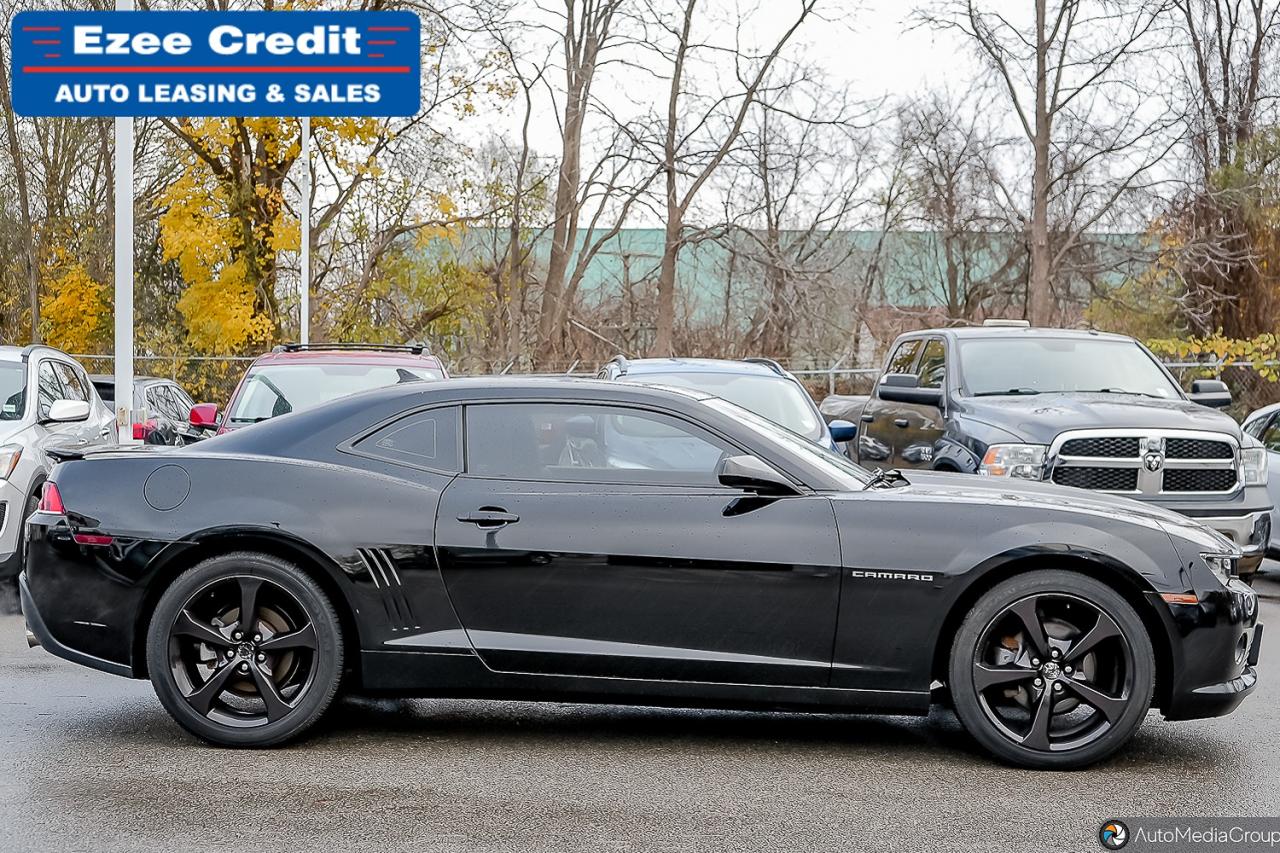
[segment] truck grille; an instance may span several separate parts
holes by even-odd
[[[1101,437],[1097,438],[1073,439],[1062,443],[1061,455],[1106,458],[1134,458],[1138,457],[1139,441],[1138,437]]]
[[[1165,470],[1163,481],[1163,492],[1214,492],[1229,491],[1236,485],[1237,479],[1236,472],[1231,469],[1209,469],[1205,470],[1184,469],[1180,470]]]
[[[1166,456],[1171,459],[1232,459],[1234,455],[1234,450],[1228,442],[1199,439],[1171,438],[1166,441]]]
[[[1114,433],[1083,431],[1061,435],[1050,449],[1049,468],[1046,478],[1057,484],[1093,490],[1143,495],[1224,494],[1239,488],[1237,465],[1238,444],[1230,437],[1176,430],[1151,430]]]
[[[1060,467],[1055,469],[1053,481],[1057,484],[1079,488],[1106,491],[1137,491],[1137,468],[1117,468],[1080,466],[1082,467]]]

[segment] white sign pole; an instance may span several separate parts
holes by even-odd
[[[300,319],[300,343],[309,344],[310,322],[310,285],[311,279],[310,260],[311,202],[312,169],[310,153],[311,122],[310,117],[303,117],[301,129],[301,156],[303,163],[302,197],[301,204],[301,237],[300,282],[301,296]]]
[[[134,190],[134,118],[117,116],[114,120],[115,151],[114,156],[114,369],[116,418],[119,440],[123,443],[133,443],[134,327],[134,220],[133,212]],[[116,0],[116,10],[133,11],[134,0]]]

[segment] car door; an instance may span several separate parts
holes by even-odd
[[[105,407],[101,405],[87,377],[75,366],[65,361],[58,360],[51,362],[63,388],[63,399],[88,403],[89,413],[86,419],[67,424],[69,434],[74,435],[77,442],[86,445],[94,445],[106,443],[110,435],[110,427],[104,421]]]
[[[907,404],[880,399],[877,387],[868,401],[861,416],[858,443],[858,462],[871,468],[891,468],[898,464],[898,444],[902,438],[901,431],[909,425],[908,419],[910,408]],[[923,344],[921,338],[911,338],[898,342],[886,365],[885,374],[913,373]]]
[[[932,468],[935,446],[945,430],[944,414],[941,407],[914,403],[901,403],[897,405],[897,421],[906,420],[906,426],[895,426],[894,459],[896,468]],[[914,371],[919,376],[918,387],[944,390],[947,370],[946,346],[943,339],[936,337],[926,338]]]
[[[840,585],[840,553],[830,500],[817,495],[762,499],[719,484],[714,473],[721,456],[744,451],[691,423],[658,412],[607,405],[557,402],[472,404],[466,408],[466,470],[444,490],[436,521],[437,555],[448,594],[475,650],[489,667],[497,671],[712,682],[822,685],[828,681]],[[620,435],[647,439],[656,449],[644,460],[614,455],[606,437]]]

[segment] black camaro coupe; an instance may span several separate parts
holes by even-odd
[[[1159,508],[1050,485],[925,472],[876,474],[725,401],[679,390],[571,380],[487,379],[410,384],[364,393],[188,447],[120,449],[67,458],[55,468],[30,527],[22,603],[33,641],[67,659],[119,675],[150,679],[162,704],[190,733],[222,745],[267,747],[297,736],[318,720],[339,690],[410,696],[461,696],[924,714],[936,698],[949,699],[964,726],[987,749],[1009,762],[1048,769],[1097,762],[1126,743],[1153,705],[1171,720],[1227,714],[1254,688],[1261,635],[1254,592],[1233,576],[1238,551],[1218,534]]]

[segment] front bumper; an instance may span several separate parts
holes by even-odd
[[[1225,536],[1240,548],[1242,555],[1238,565],[1238,571],[1243,576],[1251,575],[1256,572],[1264,557],[1271,537],[1271,516],[1269,511],[1258,511],[1239,516],[1219,516],[1199,517],[1195,519]]]
[[[1254,591],[1240,580],[1233,579],[1229,586],[1204,595],[1197,604],[1166,604],[1155,595],[1154,601],[1170,616],[1173,642],[1171,667],[1165,675],[1168,681],[1161,708],[1167,719],[1180,720],[1221,716],[1231,712],[1258,686],[1256,666],[1261,650],[1263,627],[1258,621],[1258,598]]]
[[[22,568],[20,561],[20,545],[25,520],[24,516],[27,500],[27,495],[7,480],[0,480],[0,580],[15,577]]]

